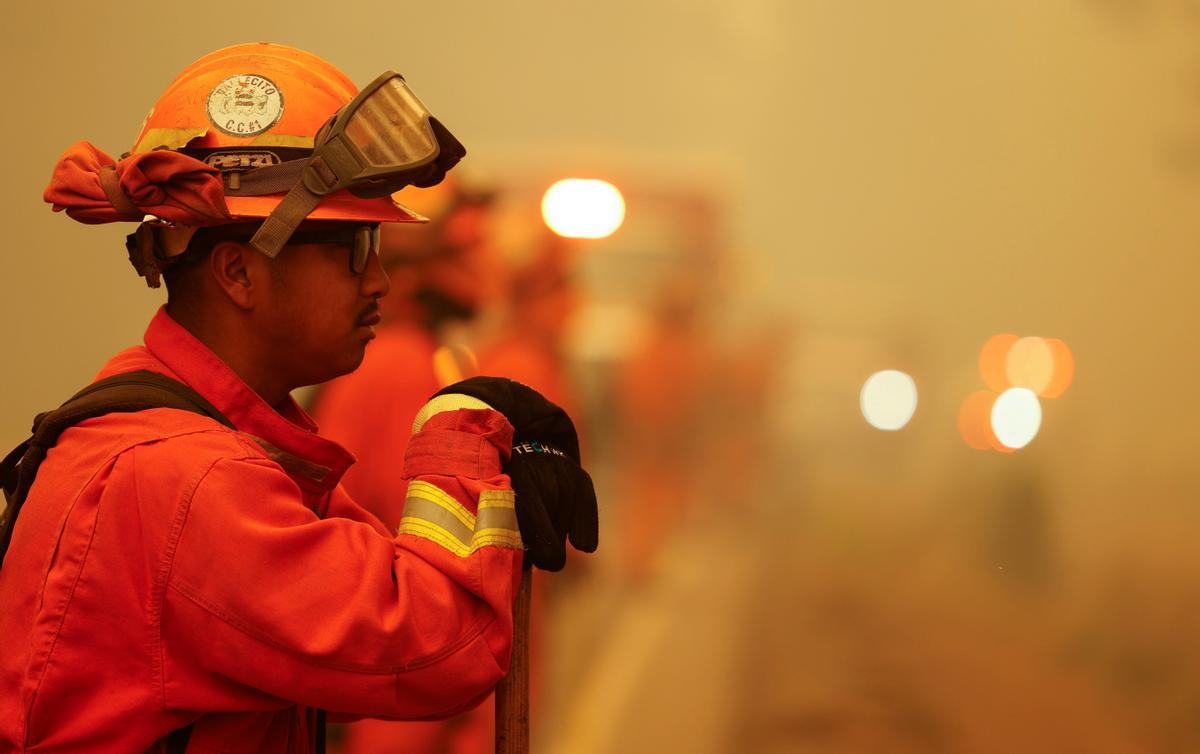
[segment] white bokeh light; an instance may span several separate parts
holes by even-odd
[[[1037,436],[1042,420],[1042,409],[1036,394],[1027,388],[1010,388],[1002,393],[996,400],[991,410],[991,425],[996,438],[1006,447],[1014,449],[1023,448]]]
[[[864,383],[860,395],[860,406],[864,417],[870,425],[880,430],[891,431],[899,430],[911,420],[917,407],[918,395],[916,384],[912,377],[905,373],[897,370],[885,370],[872,374]]]
[[[569,238],[603,238],[609,236],[622,225],[625,215],[625,201],[619,190],[612,184],[601,180],[572,178],[558,181],[547,190],[542,200],[543,219],[549,228],[558,235]]]

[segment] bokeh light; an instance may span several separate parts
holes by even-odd
[[[1075,360],[1071,350],[1064,341],[1054,338],[1049,338],[1044,341],[1052,354],[1053,364],[1053,373],[1047,384],[1038,392],[1043,398],[1053,399],[1061,396],[1072,383],[1075,371]]]
[[[573,178],[557,181],[547,190],[542,199],[542,212],[545,223],[556,234],[569,238],[587,238],[594,239],[608,237],[622,225],[625,215],[625,201],[620,191],[612,184],[602,180]]]
[[[1028,388],[1015,387],[1005,391],[997,397],[991,411],[991,427],[996,437],[1004,446],[1014,449],[1023,448],[1036,437],[1041,426],[1042,410],[1036,394]]]
[[[982,451],[993,450],[1007,451],[1011,450],[1000,443],[992,430],[991,421],[991,412],[997,396],[995,392],[988,390],[980,390],[972,393],[963,401],[958,412],[957,423],[958,430],[964,441],[971,448]]]
[[[1052,380],[1054,369],[1054,359],[1053,354],[1045,339],[1033,335],[1020,338],[1010,347],[1005,360],[1006,375],[1011,386],[1026,388],[1040,394]]]
[[[981,349],[979,360],[979,370],[987,387],[998,393],[1003,391],[1010,387],[1007,371],[1007,363],[1010,350],[1019,339],[1016,335],[1008,333],[1002,333],[991,336]]]
[[[1075,366],[1073,354],[1067,344],[1059,339],[1033,336],[1019,337],[1007,332],[990,337],[981,350],[979,360],[979,370],[988,388],[998,393],[1013,387],[1027,388],[1043,398],[1053,399],[1061,396],[1073,381]]]
[[[864,417],[870,425],[880,430],[891,431],[899,430],[911,420],[917,407],[918,395],[916,384],[912,377],[905,373],[897,370],[884,370],[873,374],[865,381],[860,394],[860,405]]]

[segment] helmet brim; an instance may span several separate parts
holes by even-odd
[[[403,206],[387,197],[368,199],[359,198],[344,189],[326,196],[306,218],[313,220],[329,220],[355,222],[402,223],[427,223],[428,218]],[[226,196],[225,201],[234,219],[249,218],[267,218],[282,199],[283,193],[260,196]]]

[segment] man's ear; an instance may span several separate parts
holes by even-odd
[[[237,307],[246,310],[253,309],[258,300],[262,295],[262,280],[257,257],[259,253],[247,244],[231,241],[222,241],[213,247],[209,257],[210,272],[220,288]]]

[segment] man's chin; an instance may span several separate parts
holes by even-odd
[[[366,343],[364,343],[352,352],[341,354],[338,358],[326,360],[323,364],[326,368],[312,375],[310,384],[320,384],[348,374],[356,370],[364,360]]]
[[[346,360],[338,376],[350,373],[357,369],[363,363],[365,356],[365,352],[369,341],[363,341],[358,348],[353,351]]]

